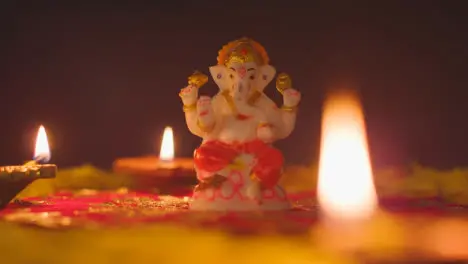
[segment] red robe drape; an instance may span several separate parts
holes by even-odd
[[[260,140],[255,140],[244,143],[226,143],[219,141],[208,141],[202,144],[199,148],[195,150],[194,157],[194,162],[196,167],[202,170],[212,173],[219,171],[231,163],[238,156],[243,153],[255,155],[256,162],[252,172],[254,173],[264,187],[273,187],[278,181],[281,175],[284,159],[282,153],[278,150]]]

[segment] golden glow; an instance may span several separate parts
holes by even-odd
[[[217,60],[219,65],[228,65],[233,62],[238,62],[243,63],[255,61],[257,65],[265,65],[269,63],[269,58],[267,53],[264,47],[259,43],[251,39],[245,37],[240,39],[230,42],[222,47],[222,49],[218,52],[218,56]]]
[[[207,83],[209,79],[208,76],[198,71],[195,71],[192,75],[188,77],[188,84],[190,85],[194,85],[195,87],[200,88]]]
[[[293,87],[292,84],[292,80],[290,76],[288,74],[284,73],[280,73],[277,77],[276,82],[276,88],[282,95],[285,90]]]
[[[377,204],[377,199],[374,185],[371,165],[368,148],[364,117],[360,101],[354,93],[345,91],[333,94],[325,101],[322,119],[322,129],[318,187],[318,199],[324,214],[332,218],[366,218],[373,213]]]
[[[174,159],[174,142],[173,131],[171,127],[166,127],[164,131],[164,132],[161,145],[160,154],[160,159],[166,161],[170,161]]]
[[[41,125],[39,129],[37,134],[35,147],[34,158],[36,160],[46,162],[50,160],[51,156],[46,132],[44,126]]]

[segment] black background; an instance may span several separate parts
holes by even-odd
[[[218,50],[227,42],[243,36],[251,37],[263,44],[269,53],[272,65],[292,75],[295,88],[304,94],[295,132],[287,139],[277,143],[290,163],[305,163],[317,161],[321,104],[325,90],[342,82],[360,90],[366,111],[372,159],[376,166],[404,165],[414,161],[441,168],[468,164],[467,90],[468,86],[468,25],[463,1],[422,1],[415,1],[253,1],[154,1],[112,4],[96,1],[91,5],[73,1],[5,1],[1,3],[0,24],[2,35],[0,46],[0,126],[1,164],[15,164],[31,158],[38,125],[44,124],[48,130],[53,162],[61,166],[77,165],[88,162],[107,168],[116,157],[146,154],[157,150],[164,125],[172,125],[175,130],[178,156],[189,156],[201,140],[186,130],[178,92],[186,83],[187,76],[197,69],[208,73],[208,67],[215,64]],[[216,85],[211,81],[201,92],[212,95],[216,92]],[[281,98],[271,84],[266,90],[279,103]]]

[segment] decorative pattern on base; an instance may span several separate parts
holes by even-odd
[[[260,183],[252,177],[253,162],[254,156],[243,154],[232,163],[222,170],[212,174],[205,171],[197,170],[197,174],[206,176],[195,189],[189,208],[192,210],[203,211],[244,211],[267,210],[285,210],[290,209],[290,204],[283,189],[278,185],[268,188],[263,188]],[[206,185],[207,179],[214,179]]]

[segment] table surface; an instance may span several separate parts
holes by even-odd
[[[52,228],[71,228],[93,226],[99,225],[103,227],[114,226],[122,226],[155,222],[165,222],[176,223],[188,226],[194,226],[220,228],[235,232],[257,233],[273,231],[283,233],[296,233],[306,232],[317,220],[317,208],[314,194],[309,192],[289,194],[293,206],[293,210],[276,212],[228,213],[212,213],[195,212],[188,210],[188,200],[191,192],[187,190],[181,190],[173,196],[134,192],[123,189],[115,191],[106,191],[84,190],[76,192],[61,192],[45,197],[32,197],[14,201],[5,209],[0,212],[0,216],[9,221]],[[381,201],[381,206],[388,211],[395,212],[401,215],[414,214],[437,217],[446,215],[461,214],[467,214],[468,210],[461,206],[445,204],[437,199],[409,199],[395,198]]]
[[[31,236],[25,236],[25,242],[35,238],[48,238],[48,246],[55,247],[59,240],[78,243],[74,236],[88,230],[93,232],[99,228],[100,232],[88,237],[96,242],[90,244],[102,243],[100,252],[91,253],[93,249],[82,245],[83,241],[79,241],[79,250],[69,249],[63,257],[71,256],[79,251],[89,257],[109,254],[114,251],[106,247],[110,240],[120,239],[118,243],[136,243],[135,246],[125,245],[126,252],[134,259],[139,258],[138,252],[142,252],[146,247],[141,247],[136,236],[140,232],[138,228],[165,228],[157,231],[150,237],[144,236],[148,243],[155,243],[165,250],[153,249],[152,254],[146,253],[148,258],[158,260],[157,256],[166,252],[173,252],[178,248],[164,242],[173,235],[178,244],[190,239],[191,243],[202,243],[203,247],[215,247],[204,240],[220,237],[210,233],[198,233],[207,231],[220,232],[225,235],[233,235],[236,239],[223,238],[223,242],[217,242],[220,248],[235,248],[239,252],[245,252],[224,263],[238,263],[235,259],[253,259],[262,260],[269,259],[269,263],[283,263],[278,256],[274,257],[270,252],[279,245],[284,247],[290,243],[294,243],[294,252],[304,254],[303,259],[316,258],[308,253],[311,249],[303,248],[304,237],[310,239],[313,229],[317,224],[318,216],[314,193],[296,193],[289,196],[295,208],[289,211],[273,212],[230,213],[208,213],[188,211],[188,198],[191,193],[186,190],[180,190],[173,196],[142,193],[121,189],[116,191],[106,191],[84,190],[76,192],[60,192],[44,197],[32,197],[13,202],[7,208],[0,211],[0,215],[5,221],[28,226],[46,228],[46,230],[64,230],[60,234],[29,232]],[[412,199],[394,198],[381,201],[381,207],[412,220],[415,214],[426,221],[447,216],[459,215],[468,216],[468,210],[460,206],[445,204],[437,199]],[[250,251],[241,246],[248,242],[241,237],[252,237],[249,241],[258,246],[257,256],[247,257]],[[212,253],[197,251],[199,256],[206,259],[205,263],[219,263],[217,259],[209,260]],[[434,263],[427,261],[419,262],[401,261],[396,262],[368,261],[358,263]],[[26,231],[15,229],[5,235],[18,240],[18,235]],[[394,239],[388,236],[396,230],[391,228],[379,232],[384,235],[385,240]],[[168,263],[183,263],[174,255],[167,255]],[[40,258],[52,263],[49,255],[41,250]],[[276,252],[283,257],[289,259],[292,255],[283,250]],[[448,241],[460,244],[456,239],[461,238],[464,242],[466,237],[461,234]],[[196,244],[184,245],[185,250],[195,250]],[[166,229],[166,224],[177,225],[178,229]],[[21,259],[29,256],[13,255],[10,259]],[[184,233],[181,226],[190,231],[191,236]],[[383,243],[382,247],[392,247],[395,245]],[[467,252],[462,250],[450,255],[448,259],[460,252]],[[159,238],[162,232],[167,232],[166,236]],[[218,256],[228,256],[219,251]],[[278,240],[273,237],[289,237]],[[119,244],[111,244],[123,250]],[[355,263],[346,261],[332,263]],[[437,263],[459,263],[457,262],[433,262]],[[11,245],[5,241],[4,247]],[[354,240],[348,236],[346,240]],[[411,228],[417,228],[417,223]],[[337,254],[331,254],[332,259]],[[260,244],[265,247],[260,249]]]

